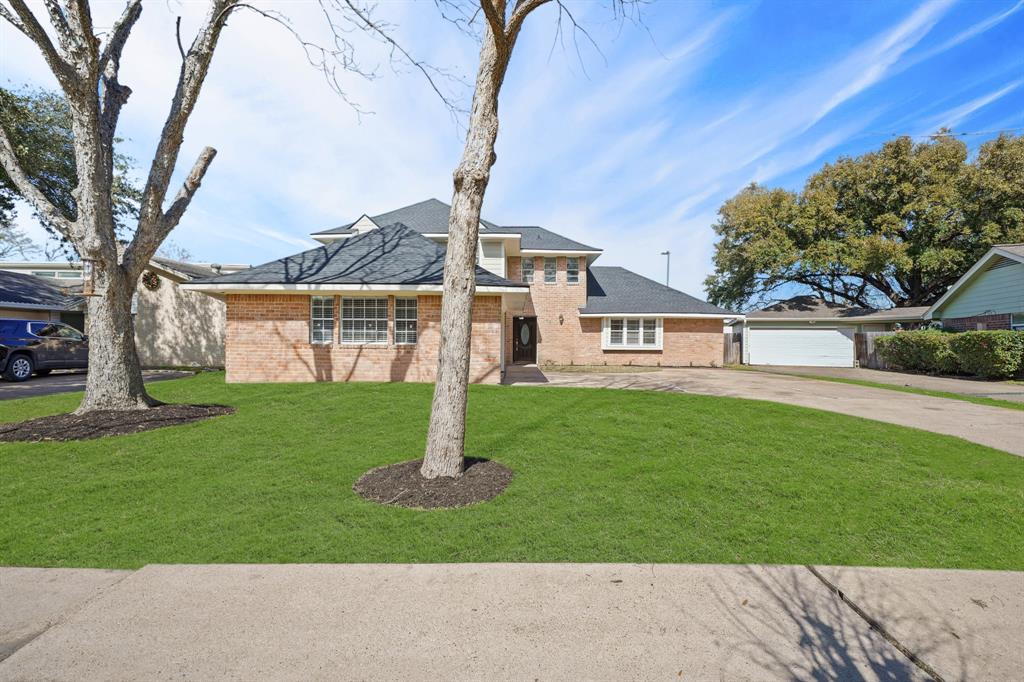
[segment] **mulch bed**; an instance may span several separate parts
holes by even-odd
[[[514,473],[505,466],[492,460],[476,458],[466,458],[466,468],[461,478],[446,478],[426,479],[419,472],[423,459],[409,461],[373,469],[365,473],[353,486],[355,492],[366,499],[384,504],[419,509],[455,508],[489,500],[501,493],[510,484]]]
[[[236,411],[234,407],[214,405],[164,404],[145,410],[101,410],[80,415],[69,413],[10,423],[0,424],[0,442],[25,442],[86,440],[108,436],[128,434],[203,420],[222,415],[231,414]]]

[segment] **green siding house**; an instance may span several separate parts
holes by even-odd
[[[960,331],[983,329],[1013,329],[1024,330],[1024,244],[995,245],[924,314],[925,319],[940,320],[944,328]]]

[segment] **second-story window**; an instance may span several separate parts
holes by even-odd
[[[555,257],[544,257],[544,283],[555,283],[556,281],[557,262]]]
[[[567,282],[570,284],[574,284],[579,283],[580,278],[579,259],[578,257],[569,257],[567,260]]]
[[[534,280],[534,259],[531,257],[523,257],[521,260],[522,282],[527,283],[532,283]]]

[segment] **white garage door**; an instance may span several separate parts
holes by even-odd
[[[748,363],[754,365],[777,365],[851,367],[854,363],[854,333],[852,329],[803,328],[797,329],[780,329],[748,328],[745,341],[748,345]]]

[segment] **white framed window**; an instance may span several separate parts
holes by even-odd
[[[622,318],[604,318],[602,333],[602,348],[606,350],[630,349],[639,350],[661,350],[663,346],[663,319],[657,318],[620,317]]]
[[[544,257],[544,282],[547,284],[556,282],[557,262],[556,257]]]
[[[335,321],[334,314],[334,297],[314,296],[310,300],[310,344],[329,344],[333,342]]]
[[[533,257],[521,257],[521,266],[522,282],[527,283],[532,283],[534,280],[534,261]]]
[[[387,297],[375,298],[353,297],[344,297],[342,301],[342,313],[341,342],[349,344],[387,344],[388,306]]]
[[[580,270],[579,257],[569,257],[566,262],[567,282],[570,284],[577,284],[580,280]]]
[[[417,341],[417,326],[418,322],[417,305],[417,298],[395,298],[395,343],[399,345],[414,345]]]

